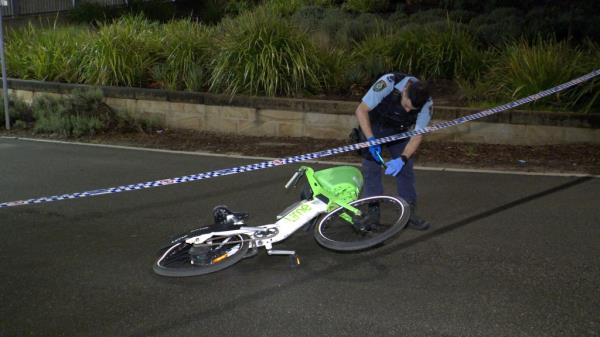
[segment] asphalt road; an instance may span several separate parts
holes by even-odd
[[[222,272],[194,278],[173,279],[156,276],[151,269],[158,248],[172,235],[201,225],[210,219],[210,210],[220,203],[251,214],[251,223],[270,223],[277,213],[296,200],[298,192],[286,192],[282,186],[297,166],[285,166],[261,171],[160,188],[37,205],[0,209],[0,336],[143,336],[590,336],[600,336],[600,179],[592,178],[417,170],[421,214],[435,224],[428,232],[405,231],[379,248],[359,253],[339,254],[319,247],[308,232],[299,232],[278,247],[296,249],[304,262],[299,268],[290,268],[286,257],[269,257],[263,252]],[[0,202],[101,188],[178,176],[247,164],[252,160],[0,139]]]

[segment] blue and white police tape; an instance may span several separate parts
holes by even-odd
[[[184,183],[264,169],[277,166],[321,158],[369,147],[371,145],[381,144],[436,131],[485,117],[514,108],[518,106],[538,100],[542,98],[559,92],[589,80],[600,75],[599,69],[585,75],[541,92],[503,105],[449,121],[435,124],[426,128],[405,132],[371,141],[354,144],[316,152],[242,166],[184,176],[115,187],[106,188],[83,192],[43,197],[0,203],[0,208],[46,203],[56,201],[82,198],[101,195],[118,193]]]

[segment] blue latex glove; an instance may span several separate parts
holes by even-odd
[[[399,158],[394,159],[386,163],[387,169],[386,167],[385,173],[386,175],[390,175],[395,176],[399,173],[400,173],[403,168],[405,164],[405,162],[403,158],[399,157]]]
[[[371,145],[369,148],[370,153],[371,155],[377,163],[382,164],[383,164],[383,160],[381,154],[381,145]],[[372,136],[367,139],[370,141],[375,140],[377,139],[373,136]]]

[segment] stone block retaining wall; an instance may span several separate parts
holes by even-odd
[[[124,110],[134,114],[158,119],[165,127],[208,131],[256,136],[304,137],[347,139],[350,130],[357,124],[354,114],[358,102],[315,100],[217,95],[213,94],[133,88],[101,87],[107,104],[116,110]],[[427,135],[427,139],[472,143],[528,145],[578,143],[600,143],[600,114],[582,114],[546,112],[507,111],[493,116],[446,129]],[[9,80],[10,93],[30,103],[37,95],[51,94],[58,95],[67,94],[77,88],[90,88],[83,85],[36,81]],[[474,109],[435,106],[432,123],[449,120],[479,111]]]

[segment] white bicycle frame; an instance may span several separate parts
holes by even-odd
[[[310,200],[303,200],[295,207],[290,212],[286,214],[275,223],[255,227],[243,226],[237,229],[222,231],[211,232],[186,239],[186,243],[198,245],[205,243],[213,237],[229,237],[241,234],[247,235],[251,238],[250,242],[252,247],[265,247],[270,255],[275,254],[280,254],[291,255],[296,253],[292,251],[275,251],[271,249],[273,244],[284,240],[321,213],[326,213],[328,208],[328,204],[317,198]],[[275,228],[277,231],[274,236],[267,238],[256,238],[255,233],[264,231]]]

